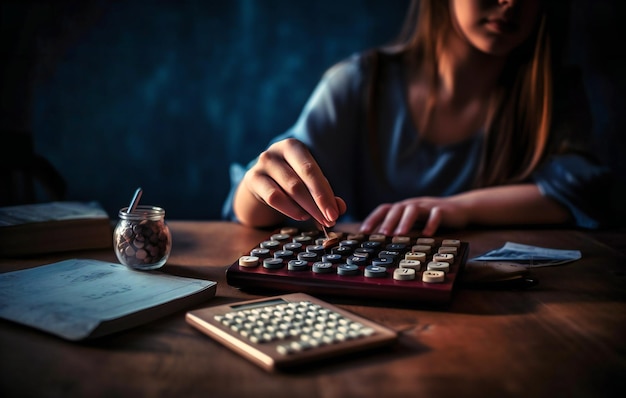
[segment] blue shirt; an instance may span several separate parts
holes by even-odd
[[[291,137],[298,139],[308,147],[328,179],[336,195],[342,197],[347,202],[347,212],[340,221],[358,221],[363,219],[378,205],[421,196],[449,196],[471,189],[477,170],[483,143],[481,131],[463,142],[450,145],[436,145],[420,139],[411,117],[406,97],[405,64],[392,57],[381,57],[377,78],[377,126],[374,141],[369,135],[366,123],[365,101],[369,70],[362,61],[362,55],[357,54],[329,69],[320,81],[295,124],[287,132],[275,138],[272,142]],[[537,184],[543,194],[555,199],[569,209],[577,225],[590,228],[599,226],[601,217],[595,199],[589,194],[589,190],[602,189],[607,178],[608,170],[580,152],[550,157],[532,176],[531,181]],[[224,206],[224,216],[233,220],[232,195],[245,170],[235,165],[231,170],[232,190]]]

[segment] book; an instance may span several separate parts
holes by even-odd
[[[113,229],[109,216],[98,202],[59,201],[42,203],[0,207],[0,256],[7,257],[21,256],[89,249],[112,248],[112,237]]]
[[[215,296],[217,282],[206,280],[175,276],[158,271],[136,271],[120,264],[88,259],[70,259],[33,268],[0,274],[0,317],[15,322],[38,329],[71,341],[77,341],[96,338],[137,326],[204,302]]]

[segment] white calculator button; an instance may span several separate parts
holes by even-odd
[[[284,227],[280,229],[280,234],[283,234],[292,236],[297,234],[298,233],[298,229],[295,227]]]
[[[448,253],[456,255],[458,253],[458,249],[457,247],[449,246],[442,246],[438,248],[438,253]]]
[[[419,271],[421,267],[421,262],[418,260],[412,260],[404,259],[399,262],[399,268],[410,268],[416,270],[414,271]]]
[[[443,271],[427,270],[429,271],[424,271],[422,275],[422,281],[426,283],[441,283],[445,281],[445,274]]]
[[[412,268],[399,268],[394,270],[393,277],[396,280],[411,280],[415,279],[416,275],[416,270]]]
[[[384,243],[386,240],[386,236],[382,234],[371,234],[369,238],[369,241],[378,242]]]
[[[290,343],[290,347],[295,351],[298,352],[307,350],[311,348],[311,346],[308,342],[300,340],[301,341],[295,341]]]
[[[412,246],[411,251],[412,252],[417,252],[424,253],[428,254],[432,252],[432,246],[428,245],[421,245],[420,244]]]
[[[407,252],[405,255],[405,259],[408,260],[420,261],[422,262],[426,261],[426,253],[422,252]]]
[[[433,238],[419,238],[416,240],[416,244],[419,245],[425,245],[430,246],[434,245],[435,241]]]
[[[259,262],[259,257],[255,256],[243,256],[239,258],[239,266],[244,267],[254,267],[258,266]]]
[[[451,264],[454,262],[454,255],[449,253],[438,253],[433,255],[433,261],[438,262],[445,262]]]
[[[360,328],[359,332],[361,336],[369,336],[374,334],[375,332],[376,331],[372,328],[368,327],[365,327],[361,329]]]
[[[290,355],[294,353],[294,350],[287,344],[283,345],[280,345],[276,347],[277,352],[282,355]]]
[[[347,338],[346,334],[339,332],[338,332],[334,335],[334,339],[339,342],[346,341],[347,339]]]
[[[442,242],[442,246],[447,246],[460,247],[461,243],[460,244],[460,240],[456,239],[444,239]]]
[[[427,266],[427,270],[432,271],[442,271],[446,274],[449,270],[449,268],[450,264],[446,262],[432,261],[433,262],[429,262]]]
[[[311,348],[316,348],[323,344],[319,340],[315,339],[311,339],[313,338],[309,339],[308,338],[307,342]]]
[[[406,236],[396,236],[392,237],[392,243],[396,243],[409,244],[410,240],[410,237]]]
[[[335,341],[333,337],[330,335],[326,334],[320,339],[326,344],[333,344]]]
[[[365,327],[360,323],[356,322],[351,322],[349,326],[350,326],[351,329],[355,330],[359,330]]]

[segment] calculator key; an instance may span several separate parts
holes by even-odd
[[[292,236],[297,234],[298,233],[298,229],[295,227],[284,227],[280,229],[280,234],[283,234]]]
[[[454,255],[449,253],[438,253],[433,255],[433,261],[438,262],[445,262],[451,265],[454,261]]]
[[[423,272],[422,277],[422,281],[426,283],[441,283],[445,281],[445,273],[442,271],[428,270]]]
[[[394,252],[398,252],[398,256],[401,252],[403,252],[407,251],[407,245],[403,243],[393,243],[386,245],[385,248],[387,251]]]
[[[449,270],[450,263],[445,262],[432,261],[427,264],[427,270],[439,271],[443,271],[446,274]]]
[[[461,243],[460,240],[456,239],[444,239],[442,242],[441,246],[447,246],[456,247],[460,247]]]
[[[361,245],[361,247],[375,250],[380,250],[380,249],[382,246],[382,242],[376,241],[370,241],[372,240],[364,242]]]
[[[266,248],[270,250],[275,250],[281,247],[281,243],[279,241],[271,240],[267,240],[269,241],[264,241],[260,243],[260,247],[262,248]]]
[[[263,260],[263,267],[267,269],[279,269],[284,267],[284,263],[282,259],[276,258],[267,258]]]
[[[441,254],[449,253],[455,255],[458,253],[458,248],[453,246],[442,246],[438,248],[438,253],[443,253]]]
[[[358,266],[362,266],[367,264],[369,260],[365,257],[359,256],[351,256],[346,259],[347,264],[355,265]]]
[[[353,250],[359,247],[360,244],[358,240],[355,240],[347,239],[339,242],[339,246],[344,247],[344,246],[347,247],[354,249]]]
[[[387,238],[386,235],[380,234],[371,234],[369,237],[369,241],[379,242],[383,243],[386,242]]]
[[[277,352],[282,355],[290,355],[295,353],[295,351],[291,348],[289,344],[283,344],[285,345],[280,345],[276,347]]]
[[[395,236],[393,237],[392,238],[392,243],[400,243],[406,245],[408,245],[410,242],[411,238],[407,236]]]
[[[259,257],[255,256],[243,256],[239,258],[239,265],[243,267],[254,267],[258,266],[259,262]]]
[[[396,280],[414,280],[416,277],[416,270],[412,268],[398,268],[394,270],[393,277]]]
[[[308,269],[308,262],[303,260],[290,260],[288,263],[288,270],[291,271],[304,271]]]
[[[416,270],[414,271],[419,271],[421,268],[421,262],[418,260],[412,260],[404,259],[399,262],[399,267],[402,268],[410,268]]]
[[[371,265],[375,266],[384,267],[388,267],[393,266],[394,262],[395,259],[390,257],[383,257],[381,258],[376,258],[371,260]]]
[[[353,254],[357,256],[358,256],[367,257],[365,258],[373,257],[376,251],[374,249],[370,248],[369,248],[360,247],[355,249]]]
[[[300,243],[292,242],[288,242],[290,243],[285,243],[283,246],[283,250],[287,251],[291,251],[295,253],[297,253],[303,250],[303,245]]]
[[[323,245],[308,245],[305,250],[308,252],[312,252],[317,254],[321,257],[324,253],[325,255],[325,247],[324,249]]]
[[[416,244],[419,245],[423,245],[432,246],[436,243],[435,242],[434,238],[426,238],[422,237],[424,238],[419,238],[416,240]]]
[[[277,234],[273,234],[270,238],[270,240],[281,242],[286,242],[290,240],[291,240],[291,236],[289,234],[285,234],[279,233]]]
[[[387,273],[386,271],[387,271],[385,267],[373,265],[370,265],[366,267],[364,273],[365,277],[375,278],[379,278],[386,277]]]
[[[313,239],[311,236],[301,235],[300,236],[296,236],[292,238],[292,242],[301,244],[304,246],[309,245],[313,243]]]
[[[270,251],[269,249],[260,247],[258,248],[251,249],[250,256],[255,256],[261,259],[267,258],[271,256]]]
[[[297,254],[297,259],[300,260],[310,262],[314,262],[318,261],[322,257],[318,254],[313,252],[304,251],[306,252],[301,252]]]
[[[337,273],[340,275],[345,276],[349,276],[358,275],[359,273],[359,268],[357,265],[347,264],[340,264],[337,268]]]
[[[350,233],[352,234],[348,234],[346,238],[349,240],[355,240],[361,242],[365,240],[366,239],[366,235],[362,233]]]
[[[329,262],[317,262],[313,264],[312,269],[313,272],[322,274],[326,273],[330,273],[334,272],[333,269],[333,264]]]
[[[325,247],[323,248],[328,248],[337,246],[339,242],[340,241],[338,237],[330,237],[326,239],[322,239],[319,243],[323,245]]]
[[[274,257],[278,259],[288,260],[296,258],[295,257],[295,255],[293,251],[289,250],[278,250],[274,252]]]
[[[399,251],[391,250],[384,250],[379,252],[378,257],[381,258],[389,258],[395,261],[399,259],[401,257],[401,253]]]
[[[418,245],[420,244],[412,246],[411,251],[414,252],[420,252],[424,253],[429,254],[432,252],[432,246],[428,245]]]
[[[331,253],[334,254],[338,254],[342,256],[342,257],[346,257],[352,254],[353,253],[353,249],[351,247],[347,246],[336,246],[331,249]]]
[[[341,255],[337,254],[326,254],[322,256],[322,262],[327,262],[335,264],[342,262],[343,258]]]
[[[425,262],[427,256],[425,252],[410,252],[405,254],[405,259],[407,260],[411,260],[416,261]]]

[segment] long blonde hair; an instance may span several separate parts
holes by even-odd
[[[551,44],[555,33],[548,7],[544,6],[537,29],[526,42],[512,52],[502,73],[497,90],[493,93],[487,120],[484,139],[484,147],[475,186],[487,186],[518,182],[528,178],[545,157],[549,146],[549,135],[551,126],[553,95],[553,70],[554,56]],[[421,68],[431,82],[431,94],[426,104],[427,116],[434,103],[434,94],[438,84],[437,64],[438,56],[443,49],[445,36],[452,28],[448,0],[414,0],[409,9],[403,29],[393,47],[396,53],[401,53],[412,66]]]

